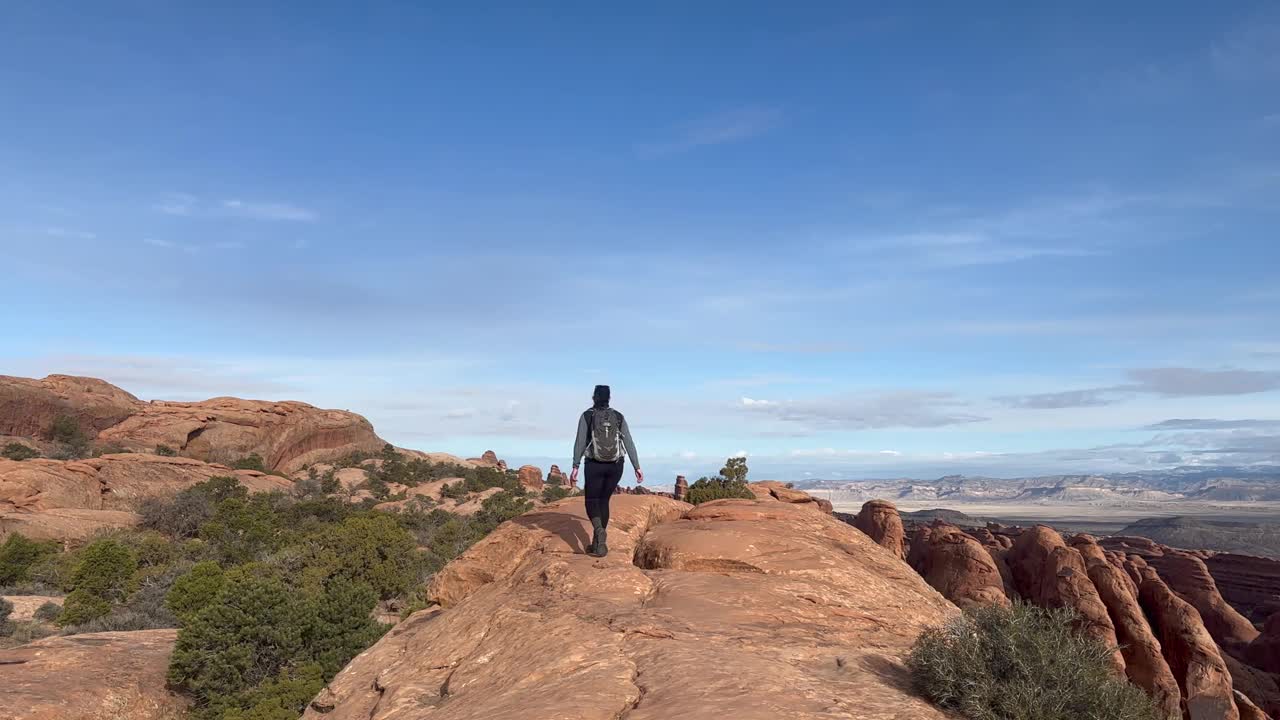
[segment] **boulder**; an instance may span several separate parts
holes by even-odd
[[[1005,556],[1017,592],[1030,603],[1049,608],[1069,607],[1079,615],[1082,630],[1095,637],[1108,647],[1119,648],[1114,626],[1103,602],[1088,575],[1083,558],[1077,550],[1067,546],[1059,534],[1047,526],[1036,526],[1021,533]],[[1124,658],[1117,649],[1113,655],[1113,663],[1118,671],[1124,671]]]
[[[906,558],[903,522],[894,503],[883,500],[871,500],[864,504],[855,519],[854,526],[868,535],[874,541],[900,558]]]
[[[861,532],[808,508],[774,501],[719,500],[695,508],[663,497],[623,495],[613,499],[609,557],[600,559],[580,554],[591,533],[580,504],[562,500],[504,524],[436,576],[429,590],[443,605],[415,613],[350,663],[310,705],[305,720],[552,718],[592,720],[730,717],[742,720],[857,718],[939,720],[948,716],[915,695],[905,681],[901,658],[924,627],[944,622],[958,612],[900,561],[881,551]]]
[[[1177,680],[1183,696],[1184,716],[1189,720],[1237,720],[1240,716],[1234,700],[1232,679],[1224,659],[1193,606],[1178,596],[1159,578],[1143,580],[1140,586],[1139,600],[1161,644],[1163,654]]]
[[[544,487],[544,481],[541,469],[532,465],[523,465],[517,472],[517,477],[521,486],[528,490],[537,492],[541,492]]]
[[[910,564],[931,586],[962,609],[990,605],[1008,606],[1011,602],[1005,591],[1004,581],[996,560],[979,542],[957,527],[946,525],[918,528],[911,542]]]
[[[17,648],[0,651],[0,677],[4,690],[0,694],[0,720],[171,720],[181,715],[187,703],[166,691],[166,674],[177,631],[165,629],[122,632],[110,632],[48,637]]]
[[[760,481],[747,483],[747,488],[760,500],[774,500],[782,502],[809,506],[831,515],[832,508],[829,502],[825,503],[803,491],[795,489],[788,484],[777,481]]]

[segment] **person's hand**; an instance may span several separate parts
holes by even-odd
[[[577,483],[579,472],[579,467],[573,467],[570,477],[570,485],[576,485]]]
[[[643,484],[644,480],[644,476],[642,470],[636,467],[635,471],[635,475],[637,484]]]

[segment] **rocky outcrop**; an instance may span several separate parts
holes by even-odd
[[[207,462],[224,463],[253,454],[260,455],[268,469],[290,473],[310,463],[329,460],[358,451],[375,452],[385,445],[365,418],[350,412],[320,409],[299,401],[273,402],[220,397],[201,402],[143,402],[123,390],[101,380],[54,375],[38,380],[0,376],[0,434],[49,440],[54,419],[68,416],[97,446],[116,446],[136,452],[152,452],[160,444],[174,449],[179,455]]]
[[[902,520],[895,505],[889,501],[879,500],[865,502],[854,521],[854,526],[868,535],[875,542],[901,558],[906,558],[904,531]]]
[[[1089,577],[1081,554],[1073,548],[1068,547],[1058,533],[1045,526],[1037,526],[1023,532],[1015,541],[1006,557],[1017,592],[1024,598],[1037,605],[1050,608],[1067,607],[1079,613],[1082,629],[1109,647],[1117,647],[1115,630],[1105,606]],[[1117,669],[1124,669],[1123,657],[1117,649],[1113,657]]]
[[[145,498],[172,494],[215,476],[234,476],[252,492],[291,489],[292,482],[284,478],[255,471],[232,469],[187,458],[131,453],[110,455],[78,461],[36,459],[17,462],[0,458],[0,539],[15,531],[36,539],[75,540],[86,538],[103,529],[135,525],[139,518],[133,512]]]
[[[790,484],[777,481],[760,481],[747,484],[748,489],[759,499],[777,501],[801,505],[808,505],[827,514],[832,514],[832,507],[830,503],[815,497],[803,491],[793,488]]]
[[[1162,653],[1162,649],[1149,624],[1139,603],[1136,585],[1125,572],[1111,563],[1091,536],[1075,536],[1070,545],[1079,551],[1086,564],[1088,576],[1098,593],[1112,621],[1124,661],[1126,674],[1131,682],[1144,690],[1153,699],[1165,718],[1180,716],[1180,690],[1176,679]]]
[[[677,475],[674,486],[673,495],[676,500],[683,501],[687,498],[688,492],[688,483],[686,477],[683,475]]]
[[[570,484],[569,479],[560,469],[556,464],[551,465],[546,478],[546,483],[550,485],[555,485],[568,487]]]
[[[177,630],[146,630],[127,632],[109,632],[49,637],[14,649],[0,650],[0,720],[170,720],[179,716],[185,707],[185,702],[167,692],[165,686],[167,668]]]
[[[1271,720],[1268,716],[1244,694],[1238,691],[1233,691],[1233,697],[1241,720]]]
[[[591,534],[580,504],[564,500],[506,523],[435,577],[429,591],[443,606],[417,612],[353,661],[309,706],[307,720],[413,720],[429,716],[449,720],[558,717],[585,720],[733,717],[742,720],[833,718],[942,720],[946,716],[909,691],[900,659],[922,628],[946,621],[957,611],[901,562],[855,529],[804,506],[772,501],[716,501],[693,508],[673,500],[655,496],[619,496],[613,500],[609,557],[600,560],[581,553]]]
[[[990,605],[1008,606],[1011,602],[1005,591],[1003,578],[996,560],[986,548],[959,528],[943,524],[929,527],[919,527],[912,539],[909,563],[931,586],[962,609]]]
[[[540,468],[532,465],[523,465],[517,472],[517,479],[521,486],[528,490],[539,492],[543,491],[544,485],[543,475]]]
[[[0,376],[0,435],[50,440],[52,427],[56,419],[63,417],[71,418],[84,433],[90,437],[121,422],[144,407],[145,403],[123,390],[101,380],[63,375],[50,375],[41,380],[6,376]]]
[[[1246,649],[1244,655],[1248,662],[1254,666],[1268,672],[1280,674],[1280,613],[1275,613],[1265,623],[1263,631],[1250,644]]]
[[[1166,658],[1182,692],[1185,715],[1189,720],[1239,720],[1239,712],[1235,703],[1231,676],[1224,660],[1193,606],[1176,595],[1163,581],[1154,578],[1143,581],[1140,586],[1140,603],[1151,621]]]
[[[1216,553],[1203,560],[1223,598],[1254,624],[1261,624],[1271,615],[1280,611],[1280,560],[1227,553]]]
[[[468,461],[474,463],[479,466],[486,467],[497,468],[500,462],[496,454],[493,450],[487,450],[478,458],[469,458]]]
[[[1215,582],[1202,559],[1189,553],[1170,549],[1162,555],[1148,560],[1174,592],[1194,606],[1202,618],[1206,628],[1217,643],[1229,652],[1239,655],[1259,634],[1257,629],[1242,615],[1228,604],[1219,592]]]

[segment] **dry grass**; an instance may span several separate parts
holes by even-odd
[[[68,720],[182,720],[186,707],[186,702],[172,695],[157,696],[145,694],[135,687],[109,690],[100,707],[66,718]]]

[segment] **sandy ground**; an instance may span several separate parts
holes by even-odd
[[[1059,529],[1104,534],[1114,533],[1136,520],[1155,517],[1188,516],[1211,520],[1250,522],[1280,522],[1280,502],[1224,503],[1212,504],[1188,502],[1130,503],[1115,506],[1083,503],[1032,504],[1010,503],[949,503],[936,501],[894,501],[900,511],[906,512],[942,508],[959,511],[971,516],[1011,525],[1049,524]],[[856,513],[863,502],[831,497],[835,510]],[[828,497],[828,493],[817,491],[818,496]]]

